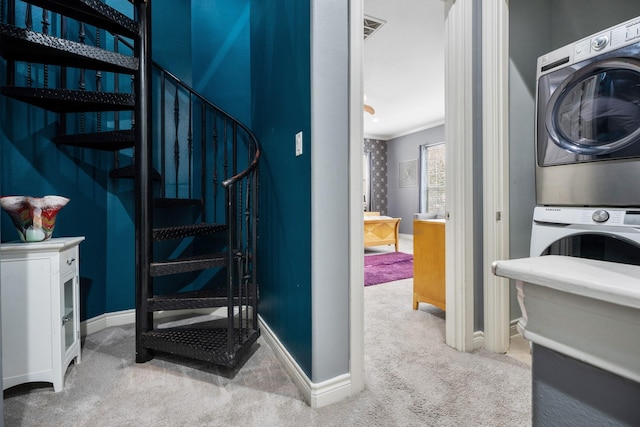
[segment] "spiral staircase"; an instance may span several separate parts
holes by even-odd
[[[98,0],[9,0],[3,2],[0,29],[0,54],[7,62],[7,82],[0,90],[1,95],[59,114],[59,132],[53,144],[114,152],[112,179],[133,179],[135,199],[136,362],[145,362],[161,351],[232,368],[247,354],[260,333],[258,326],[258,289],[255,272],[258,214],[258,162],[260,155],[257,140],[250,130],[152,60],[150,50],[150,1],[131,0],[133,19]],[[171,311],[179,314],[201,309],[226,311],[225,315],[215,320],[187,320],[164,327],[154,317],[154,313]]]

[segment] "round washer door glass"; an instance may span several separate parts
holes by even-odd
[[[623,148],[640,139],[640,62],[632,58],[616,58],[592,63],[577,71],[559,85],[549,101],[545,119],[547,130],[554,143],[566,150],[577,154],[594,155],[603,155]]]

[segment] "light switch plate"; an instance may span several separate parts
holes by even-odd
[[[302,131],[301,131],[296,134],[295,139],[295,152],[296,156],[298,156],[302,155],[303,151],[303,135]]]

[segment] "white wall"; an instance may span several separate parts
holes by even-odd
[[[387,216],[403,218],[400,224],[400,233],[413,234],[413,215],[419,211],[419,186],[399,188],[399,163],[419,158],[419,145],[436,143],[444,141],[444,124],[387,141],[387,210]]]

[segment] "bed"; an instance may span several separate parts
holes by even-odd
[[[399,224],[402,218],[394,218],[386,216],[380,216],[380,212],[364,212],[364,247],[387,245],[395,244],[395,251],[398,251],[398,236]]]

